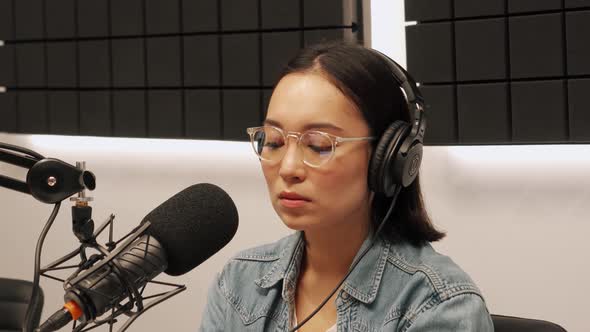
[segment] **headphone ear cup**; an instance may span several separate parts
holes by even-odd
[[[372,191],[390,196],[392,195],[396,184],[402,184],[394,182],[395,176],[395,172],[392,158],[399,149],[403,140],[407,135],[409,128],[408,124],[402,121],[394,121],[385,131],[382,135],[373,153],[369,166],[369,187]]]

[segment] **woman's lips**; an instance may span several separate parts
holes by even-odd
[[[283,207],[290,208],[296,208],[301,207],[305,205],[311,201],[311,200],[303,196],[293,192],[287,192],[283,191],[279,196],[279,199],[280,203]]]

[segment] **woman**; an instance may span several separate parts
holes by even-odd
[[[390,135],[388,127],[397,120],[414,122],[389,60],[376,52],[358,45],[337,43],[313,46],[300,52],[287,66],[273,92],[263,126],[248,129],[255,151],[259,156],[273,207],[285,225],[297,232],[277,242],[244,251],[228,262],[210,289],[201,327],[201,331],[289,331],[303,321],[334,291],[323,307],[297,331],[493,331],[492,323],[481,294],[469,276],[447,257],[435,252],[429,243],[445,236],[433,227],[425,211],[417,178],[406,188],[396,185],[394,195],[375,188],[383,174],[374,174],[375,155],[384,153],[378,146],[383,135]],[[359,264],[351,268],[353,261]]]

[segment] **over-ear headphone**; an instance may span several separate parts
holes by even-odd
[[[372,156],[369,166],[369,187],[372,191],[392,197],[397,186],[408,187],[417,177],[422,158],[423,142],[424,133],[426,128],[426,119],[424,113],[424,103],[423,98],[413,78],[396,62],[381,52],[373,50],[376,54],[380,56],[387,62],[395,79],[402,90],[411,118],[411,123],[399,120],[392,123],[381,136]]]

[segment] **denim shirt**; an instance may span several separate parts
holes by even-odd
[[[480,332],[493,331],[493,325],[481,293],[470,277],[448,257],[437,253],[429,244],[417,247],[406,243],[391,243],[379,238],[343,284],[336,299],[337,317],[337,328],[338,332],[349,331],[476,331]],[[287,331],[292,326],[297,280],[305,245],[302,232],[297,232],[274,243],[246,250],[240,253],[227,263],[210,288],[206,307],[203,314],[200,331]],[[370,244],[370,237],[364,241],[359,253]]]

